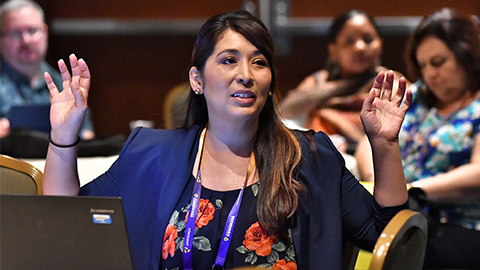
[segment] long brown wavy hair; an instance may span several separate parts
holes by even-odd
[[[301,150],[298,140],[292,132],[284,126],[276,111],[276,106],[272,95],[269,95],[265,105],[259,116],[259,125],[253,150],[260,181],[260,185],[256,210],[261,228],[270,235],[285,237],[288,229],[287,221],[294,213],[298,207],[299,193],[302,189],[302,185],[294,179],[301,156]],[[242,35],[258,49],[266,57],[271,69],[272,79],[269,90],[274,94],[275,86],[275,52],[272,38],[264,24],[248,12],[239,10],[216,15],[208,19],[199,32],[192,55],[192,63],[202,74],[208,57],[213,53],[216,43],[224,32],[230,29]],[[183,127],[189,127],[195,124],[204,125],[208,122],[207,104],[204,95],[196,95],[190,90],[188,101],[187,115]]]

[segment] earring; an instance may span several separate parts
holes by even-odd
[[[335,61],[333,62],[332,63],[332,67],[329,78],[336,79],[340,78],[341,72],[341,68],[339,63]]]
[[[194,92],[196,95],[200,95],[201,93],[201,92],[200,88],[198,88],[194,90]]]
[[[268,93],[268,97],[269,95],[270,97],[274,95],[273,94],[272,91],[269,91]]]

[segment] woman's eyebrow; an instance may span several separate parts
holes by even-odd
[[[220,51],[217,55],[217,56],[225,53],[234,54],[239,54],[239,51],[236,49],[227,49]]]
[[[221,51],[216,55],[218,56],[225,53],[235,54],[236,55],[240,53],[239,50],[235,49],[226,49]],[[263,53],[259,50],[255,50],[253,53],[254,56],[263,55]]]

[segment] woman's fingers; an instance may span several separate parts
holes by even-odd
[[[399,107],[402,102],[404,95],[406,91],[406,81],[404,77],[402,77],[399,79],[398,88],[396,94],[393,98],[393,100],[398,107]]]
[[[381,97],[382,99],[390,101],[392,96],[392,92],[394,81],[394,74],[391,70],[386,73],[384,86]]]
[[[376,98],[380,98],[380,97],[382,90],[385,78],[385,76],[384,72],[379,72],[374,82],[372,89],[374,92]]]
[[[78,61],[76,56],[74,55],[76,54],[71,54],[69,57],[69,59],[72,71],[72,76],[75,77],[80,77],[80,70],[78,66]]]
[[[63,82],[62,84],[63,88],[63,89],[67,89],[69,86],[71,82],[71,77],[67,67],[63,59],[61,59],[58,61],[58,65],[59,69]]]
[[[381,89],[383,85],[384,77],[384,72],[379,72],[376,77],[371,90],[369,92],[363,103],[362,108],[363,111],[367,112],[371,111],[373,107],[373,103],[375,99],[375,98],[379,98],[381,93]]]
[[[62,78],[65,81],[70,81],[71,79],[71,77],[67,67],[63,59],[60,59],[58,62],[59,71],[60,71]]]
[[[86,91],[84,91],[85,98],[86,97],[88,97],[88,90],[90,86],[91,79],[89,69],[86,63],[83,59],[79,59],[78,62],[78,64],[80,72],[80,82],[79,86]]]
[[[413,98],[413,94],[411,90],[409,88],[406,92],[405,98],[400,108],[400,109],[404,110],[405,115],[410,106]]]
[[[80,73],[81,75],[80,69],[78,63],[77,57],[73,54],[72,53],[69,57],[70,64],[72,72],[72,83],[75,83],[78,87],[80,80]]]
[[[47,71],[46,73],[45,71],[44,76],[45,81],[50,93],[51,98],[52,97],[57,94],[59,93],[59,91],[54,82],[51,76]]]

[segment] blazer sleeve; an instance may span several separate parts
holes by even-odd
[[[381,207],[375,200],[372,194],[364,188],[349,170],[345,166],[345,162],[342,156],[325,133],[320,132],[313,135],[313,142],[315,150],[311,154],[307,155],[307,159],[313,159],[310,163],[308,176],[310,180],[308,180],[309,189],[316,192],[309,195],[316,197],[309,201],[318,201],[321,213],[312,218],[316,220],[318,215],[324,219],[332,218],[334,220],[329,225],[334,225],[335,219],[340,218],[339,222],[342,229],[342,234],[344,238],[349,240],[359,247],[369,251],[373,250],[375,244],[379,236],[387,224],[394,215],[401,210],[408,208],[408,203],[393,207]],[[326,221],[318,220],[317,222],[325,224]]]
[[[128,161],[124,161],[125,153],[128,152],[129,146],[135,138],[139,132],[141,128],[136,128],[129,136],[120,153],[118,158],[112,165],[108,171],[100,176],[94,180],[81,187],[79,195],[86,196],[121,196],[118,183],[118,176],[122,174],[122,168],[128,167]]]

